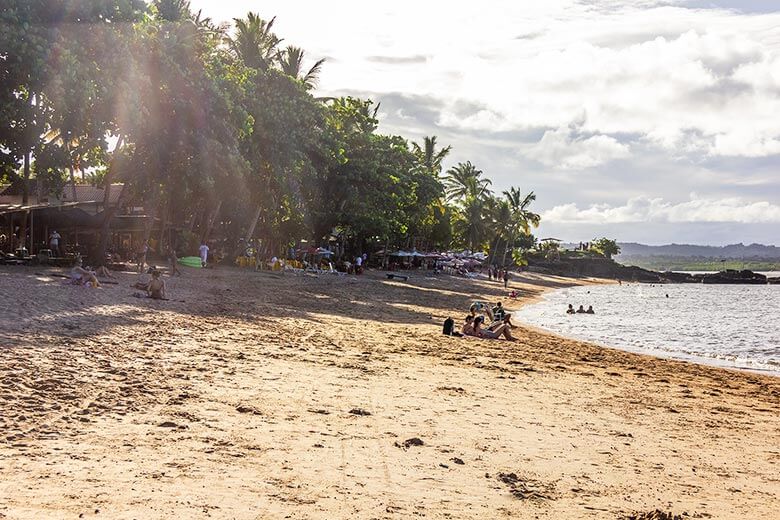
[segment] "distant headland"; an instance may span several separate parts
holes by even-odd
[[[681,244],[672,244],[656,246],[628,242],[619,244],[621,252],[615,259],[620,263],[652,270],[693,271],[749,270],[756,271],[780,271],[780,247],[774,245],[752,244],[745,245],[741,243],[722,246],[716,246]]]

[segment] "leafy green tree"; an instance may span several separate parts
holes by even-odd
[[[620,252],[620,248],[616,240],[610,239],[604,237],[599,239],[595,239],[591,242],[590,249],[597,252],[610,260],[613,255],[618,255]]]
[[[4,122],[0,131],[0,148],[22,166],[23,203],[27,204],[32,162],[34,158],[43,160],[37,172],[55,178],[63,168],[69,169],[73,180],[73,169],[100,164],[109,118],[106,108],[110,106],[111,84],[109,72],[116,40],[121,40],[122,28],[136,20],[145,4],[139,0],[96,0],[92,2],[69,0],[54,2],[39,0],[8,0],[0,12],[0,46],[3,62],[0,83],[0,117]],[[26,233],[26,217],[22,226],[22,236]]]
[[[411,173],[414,186],[414,200],[411,204],[412,208],[409,215],[409,237],[420,239],[422,243],[444,248],[448,247],[452,237],[451,220],[451,213],[445,204],[444,190],[440,178],[442,170],[442,163],[451,150],[450,145],[437,150],[437,138],[433,136],[424,138],[422,145],[412,142],[412,152],[415,158],[415,165]]]

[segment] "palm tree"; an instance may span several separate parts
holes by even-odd
[[[190,11],[190,2],[187,0],[157,0],[155,3],[160,18],[169,22],[177,22],[181,21],[189,15]]]
[[[236,30],[234,37],[228,39],[228,44],[234,55],[248,67],[261,70],[268,70],[278,58],[279,54],[278,46],[282,41],[271,31],[276,17],[267,22],[254,13],[249,12],[245,19],[235,18]]]
[[[483,199],[491,193],[487,187],[493,183],[488,178],[481,178],[483,172],[479,170],[469,161],[465,163],[459,163],[448,170],[444,178],[445,192],[448,200],[456,200],[460,199],[464,201],[469,198],[479,199]]]
[[[503,192],[506,200],[511,209],[510,242],[509,242],[513,248],[515,240],[520,232],[526,233],[530,233],[531,227],[538,227],[541,218],[539,214],[533,212],[528,209],[532,202],[536,201],[536,194],[532,191],[524,196],[517,187],[510,187],[510,189]],[[502,265],[506,260],[507,249],[505,249]]]
[[[518,229],[528,234],[531,227],[538,227],[541,218],[539,214],[532,212],[528,209],[532,202],[536,201],[536,194],[532,191],[523,196],[518,188],[510,187],[511,188],[503,193],[511,207],[513,215],[513,219]]]
[[[302,82],[302,83],[307,90],[315,88],[321,68],[325,60],[324,58],[317,61],[307,72],[303,73],[303,61],[305,53],[301,48],[293,46],[289,46],[279,54],[279,65],[282,72]]]
[[[463,201],[463,206],[454,224],[455,230],[462,238],[464,242],[471,251],[475,251],[481,248],[484,244],[484,238],[488,231],[485,218],[485,213],[486,203],[484,198],[480,198],[469,196]]]
[[[505,253],[511,238],[514,224],[512,208],[508,200],[490,196],[486,202],[486,212],[490,225],[490,230],[494,235],[493,245],[492,243],[489,265],[493,265],[500,242],[504,241],[504,249]]]
[[[447,146],[437,151],[436,146],[437,136],[427,137],[424,136],[423,147],[416,143],[412,143],[413,150],[412,151],[418,162],[426,171],[437,177],[442,171],[442,163],[451,150],[451,146]]]

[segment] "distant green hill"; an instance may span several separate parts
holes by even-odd
[[[681,256],[652,255],[647,256],[621,255],[615,259],[623,265],[631,265],[653,270],[694,271],[719,271],[727,269],[759,271],[780,271],[780,260],[772,259],[717,259],[693,256],[689,257]]]

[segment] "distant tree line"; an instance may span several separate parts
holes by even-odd
[[[56,190],[78,181],[75,172],[89,172],[88,181],[98,185],[125,184],[120,205],[143,205],[148,216],[145,235],[151,236],[154,221],[207,238],[217,226],[226,241],[257,238],[273,253],[303,238],[319,243],[335,235],[353,252],[376,246],[487,249],[495,263],[512,263],[521,249],[535,245],[531,229],[539,224],[539,215],[530,210],[536,195],[512,188],[497,196],[490,190],[491,182],[471,161],[443,169],[451,147],[440,147],[435,136],[418,143],[378,132],[378,106],[369,100],[350,97],[319,98],[312,95],[325,60],[311,62],[302,49],[286,44],[274,33],[274,22],[251,13],[229,25],[219,25],[191,10],[186,0],[6,0],[0,13],[0,178],[22,184],[24,203],[35,186]],[[102,258],[108,244],[115,207],[106,206],[96,257]]]

